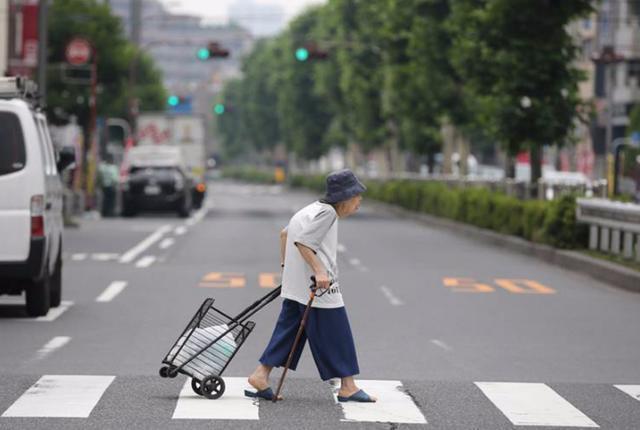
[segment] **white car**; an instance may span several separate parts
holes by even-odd
[[[62,268],[63,190],[59,172],[76,160],[72,151],[56,154],[51,140],[45,115],[37,110],[30,101],[36,87],[31,82],[18,78],[0,78],[0,239],[0,294],[18,295],[25,291],[27,313],[31,316],[46,315],[50,308],[60,305],[62,284]]]

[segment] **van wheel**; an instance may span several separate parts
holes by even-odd
[[[135,217],[137,213],[136,209],[132,206],[134,205],[130,203],[123,203],[122,208],[122,213],[121,211],[122,216],[127,217]]]
[[[183,218],[187,218],[190,216],[192,209],[192,204],[191,200],[186,194],[181,201],[180,207],[179,208],[177,212],[178,212],[179,217]]]
[[[60,253],[57,259],[53,275],[51,276],[50,283],[50,307],[58,307],[61,302],[62,278],[62,263],[61,252],[62,248],[60,248]]]
[[[50,308],[50,276],[47,269],[45,269],[45,273],[42,279],[38,281],[32,281],[27,284],[26,289],[26,309],[28,315],[34,317],[43,316],[47,314]]]

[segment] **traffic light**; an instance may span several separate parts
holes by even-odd
[[[303,62],[315,59],[320,60],[324,60],[328,58],[328,51],[322,49],[318,47],[316,43],[310,42],[312,43],[307,43],[303,46],[297,48],[295,52],[295,57],[298,61]]]
[[[176,95],[170,95],[167,99],[167,104],[172,107],[175,107],[179,105],[180,103],[180,97]]]
[[[217,103],[216,105],[215,103],[213,110],[216,115],[220,115],[224,114],[225,110],[225,105],[221,103]]]
[[[225,58],[229,57],[230,53],[228,49],[223,48],[218,42],[209,42],[206,47],[202,47],[198,49],[196,55],[199,60],[204,61],[208,60],[212,58]]]

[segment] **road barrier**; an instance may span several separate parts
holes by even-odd
[[[582,198],[577,200],[576,215],[578,221],[589,224],[589,248],[595,250],[618,255],[622,254],[626,259],[634,259],[640,263],[640,205],[636,204],[611,201],[604,199],[586,199]]]

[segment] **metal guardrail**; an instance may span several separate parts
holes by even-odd
[[[622,254],[626,259],[634,259],[640,263],[640,205],[636,204],[611,201],[604,199],[578,199],[576,212],[577,220],[590,225],[589,236],[589,249],[596,250],[617,255]]]

